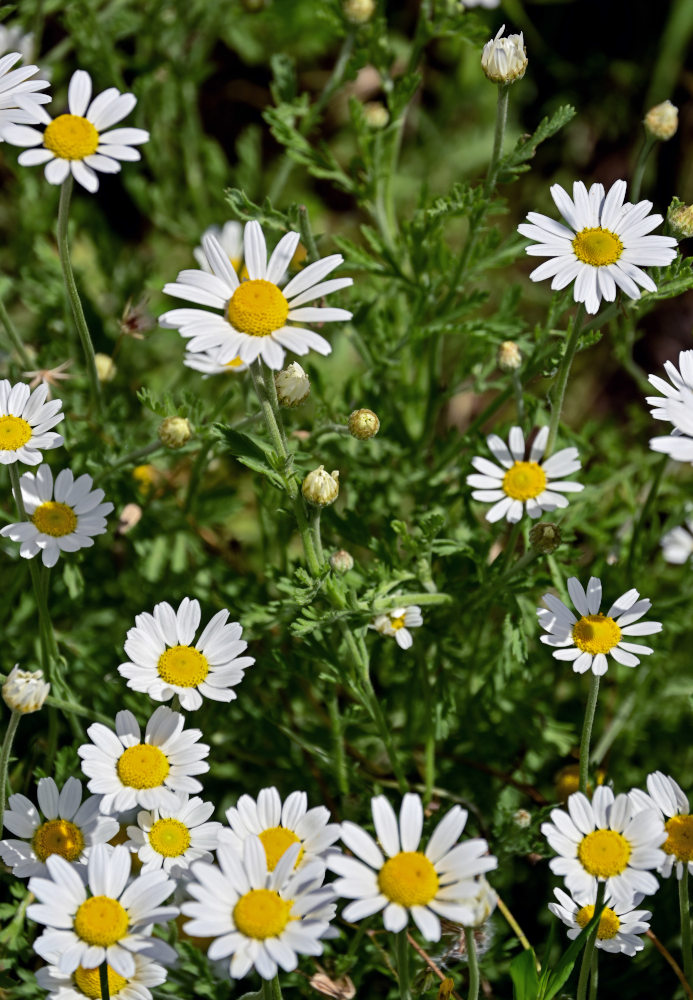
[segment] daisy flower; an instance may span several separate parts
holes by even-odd
[[[188,351],[196,352],[222,347],[217,359],[222,364],[238,356],[246,364],[261,356],[269,367],[278,370],[283,366],[285,348],[304,356],[311,348],[324,355],[331,353],[331,346],[322,336],[302,326],[286,325],[292,323],[345,321],[351,318],[351,313],[343,309],[305,305],[330,293],[352,285],[352,278],[322,280],[344,261],[341,254],[332,255],[307,266],[280,289],[280,284],[299,241],[298,232],[289,232],[282,237],[268,261],[265,239],[258,221],[246,223],[244,234],[245,264],[249,279],[241,282],[217,238],[212,234],[203,236],[202,245],[211,273],[204,270],[185,270],[179,273],[177,281],[164,286],[165,293],[211,309],[185,308],[168,311],[159,318],[161,327],[177,329],[184,338],[189,338]]]
[[[596,947],[611,953],[622,953],[631,957],[644,948],[642,936],[649,928],[649,921],[652,915],[650,911],[635,909],[644,897],[639,892],[631,901],[615,902],[607,897],[607,904],[602,912],[597,931]],[[549,903],[547,908],[569,928],[568,938],[572,940],[576,938],[594,915],[597,892],[596,883],[588,892],[579,894],[574,899],[558,887],[553,890],[559,903]]]
[[[511,427],[507,446],[498,435],[490,435],[487,439],[488,447],[500,466],[483,457],[474,457],[472,464],[478,473],[467,476],[467,484],[473,487],[472,499],[493,504],[485,519],[493,523],[504,517],[511,523],[519,522],[525,511],[532,518],[539,518],[543,512],[568,507],[568,500],[562,493],[579,492],[584,488],[582,484],[562,480],[580,469],[581,465],[576,447],[563,449],[542,461],[549,433],[549,427],[541,427],[528,449],[520,426]],[[558,477],[552,482],[551,477]]]
[[[128,681],[128,687],[146,693],[156,701],[167,701],[177,694],[182,708],[192,710],[199,708],[205,698],[228,703],[237,697],[233,687],[242,681],[245,670],[255,662],[254,658],[242,655],[247,647],[240,624],[236,622],[228,624],[229,610],[221,610],[210,620],[193,646],[201,615],[199,601],[185,597],[176,611],[166,602],[158,603],[151,614],[145,612],[135,617],[135,627],[129,630],[124,648],[130,662],[120,664],[118,670]]]
[[[34,944],[34,948],[41,957],[57,965],[61,973],[72,973],[79,968],[93,969],[106,960],[116,974],[126,978],[132,977],[137,969],[133,952],[167,963],[176,953],[162,941],[148,934],[151,925],[175,918],[179,909],[160,905],[174,890],[176,884],[160,871],[138,876],[128,884],[131,869],[130,852],[124,847],[99,844],[93,847],[88,862],[88,874],[86,887],[77,870],[62,857],[54,855],[47,860],[48,878],[33,877],[27,885],[38,901],[26,909],[29,918],[47,927]]]
[[[665,877],[670,877],[675,866],[677,879],[681,880],[686,872],[693,874],[693,817],[690,813],[689,799],[675,780],[662,772],[656,771],[647,776],[647,793],[635,788],[630,791],[630,800],[635,812],[645,809],[655,809],[664,822],[667,838],[662,845],[664,857],[658,871]]]
[[[39,780],[37,787],[38,810],[28,798],[20,794],[9,796],[9,808],[3,818],[4,826],[19,839],[0,840],[0,856],[16,877],[23,878],[46,873],[46,860],[56,853],[72,863],[84,862],[92,845],[109,841],[118,831],[117,820],[102,815],[99,811],[100,796],[90,796],[82,803],[82,783],[77,779],[70,776],[60,791],[53,778],[47,777]]]
[[[480,838],[458,843],[469,813],[455,805],[438,824],[427,844],[425,852],[419,850],[423,824],[423,808],[418,794],[408,793],[403,798],[398,822],[392,807],[383,795],[371,799],[373,819],[377,836],[386,858],[372,837],[358,825],[347,821],[341,827],[342,840],[355,856],[332,855],[327,860],[328,867],[341,876],[333,885],[337,895],[355,900],[342,913],[346,921],[356,921],[384,910],[383,921],[387,930],[397,933],[406,927],[410,915],[426,940],[439,941],[441,933],[440,917],[462,925],[472,925],[478,910],[474,900],[479,888],[474,878],[497,867],[497,858],[488,853],[488,843]]]
[[[179,875],[197,859],[212,860],[211,851],[216,850],[221,823],[208,821],[216,806],[197,797],[190,799],[186,793],[176,796],[175,805],[170,808],[161,808],[150,811],[140,811],[137,816],[137,826],[127,825],[128,841],[126,845],[136,854],[141,862],[143,874],[163,868],[165,872]]]
[[[409,649],[413,643],[413,638],[409,630],[411,628],[419,627],[423,624],[423,620],[420,607],[416,605],[395,608],[377,616],[372,623],[370,627],[376,630],[381,635],[394,637],[400,649]]]
[[[265,850],[259,838],[251,836],[244,841],[242,857],[229,843],[221,841],[217,853],[220,867],[197,861],[191,868],[192,879],[185,887],[195,901],[182,903],[182,912],[193,919],[184,925],[185,932],[193,937],[215,937],[207,952],[209,959],[214,961],[232,956],[229,968],[230,977],[237,979],[245,977],[253,966],[263,979],[270,980],[276,975],[278,966],[288,972],[296,968],[299,954],[318,955],[322,953],[321,939],[329,929],[329,923],[335,914],[334,896],[331,886],[323,886],[324,866],[318,862],[312,862],[293,872],[299,852],[298,844],[291,845],[272,871],[268,871]]]
[[[614,902],[630,905],[636,893],[651,894],[657,891],[658,881],[649,869],[657,869],[664,859],[664,854],[660,847],[667,837],[661,815],[654,809],[635,811],[628,796],[622,793],[615,798],[611,788],[598,786],[591,802],[580,791],[571,795],[567,803],[568,812],[555,808],[550,815],[552,822],[542,824],[541,831],[552,848],[560,856],[549,861],[553,873],[563,877],[568,890],[575,895],[593,893],[599,880],[606,883],[606,892]]]
[[[220,354],[225,352],[217,348],[198,352],[186,351],[183,362],[186,367],[201,372],[204,378],[218,374],[238,374],[247,370],[248,366],[237,356],[223,363],[217,360]]]
[[[7,380],[0,380],[0,464],[7,465],[18,461],[31,466],[38,465],[42,459],[41,451],[60,447],[64,442],[63,437],[51,429],[64,419],[64,414],[60,412],[62,405],[61,399],[46,402],[49,388],[45,385],[38,386],[32,393],[28,385],[21,383],[13,385]]]
[[[160,705],[154,712],[147,723],[143,742],[139,725],[131,711],[119,711],[115,718],[116,733],[101,723],[93,723],[86,732],[93,743],[78,747],[83,772],[92,779],[87,785],[92,792],[103,795],[101,811],[106,814],[121,812],[139,805],[142,809],[175,808],[177,803],[176,792],[200,792],[203,786],[191,776],[209,771],[209,764],[203,759],[209,755],[209,746],[198,742],[203,733],[198,729],[184,729],[184,715]]]
[[[573,670],[579,674],[591,669],[595,675],[603,675],[608,668],[607,653],[619,663],[629,667],[639,665],[639,656],[652,654],[652,648],[625,640],[624,637],[638,637],[661,632],[661,622],[638,621],[652,607],[649,599],[638,600],[638,590],[632,589],[621,595],[609,609],[606,615],[600,613],[602,586],[599,578],[591,577],[586,592],[576,577],[567,580],[568,592],[580,616],[579,620],[566,605],[552,594],[546,594],[541,598],[548,607],[536,609],[541,627],[550,634],[541,637],[542,642],[556,648],[552,655],[558,660],[573,661]]]
[[[35,474],[28,471],[20,477],[21,492],[28,520],[7,525],[0,530],[0,535],[20,543],[20,555],[24,558],[33,558],[41,551],[43,566],[53,567],[62,552],[74,552],[93,545],[94,536],[106,533],[106,516],[113,511],[113,503],[103,503],[104,490],[92,490],[93,480],[87,473],[75,479],[71,470],[64,469],[58,473],[54,484],[52,471],[47,464],[42,464]]]
[[[669,360],[663,364],[671,382],[652,374],[648,377],[650,382],[662,395],[645,397],[651,409],[651,414],[656,419],[670,422],[674,428],[671,434],[650,439],[650,448],[654,451],[670,455],[676,461],[693,462],[693,351],[681,351],[679,357],[679,369]]]
[[[693,517],[686,521],[685,526],[678,526],[663,535],[660,543],[662,547],[664,560],[669,563],[679,565],[686,563],[693,552]]]
[[[299,844],[299,851],[296,864],[298,868],[322,857],[340,836],[340,825],[329,823],[330,812],[323,805],[307,810],[307,794],[303,791],[293,791],[282,804],[277,788],[269,787],[261,789],[256,802],[250,795],[241,795],[236,806],[228,809],[226,815],[230,828],[222,830],[221,839],[232,846],[240,856],[245,840],[252,836],[257,836],[264,847],[267,867],[270,872],[275,870],[277,864],[291,844]]]
[[[93,1000],[101,997],[99,967],[85,968],[81,966],[69,973],[61,972],[59,967],[60,953],[55,951],[49,960],[52,963],[36,971],[36,978],[39,986],[50,993],[46,1000]],[[167,973],[164,967],[134,952],[133,957],[135,969],[132,975],[126,977],[120,975],[108,965],[108,983],[111,1000],[152,1000],[152,994],[149,988],[161,985],[166,981]]]
[[[50,95],[38,93],[50,84],[45,79],[29,79],[39,71],[36,65],[25,65],[13,70],[12,67],[24,56],[19,51],[12,51],[0,58],[0,143],[5,139],[5,129],[12,126],[39,123],[41,114],[40,105],[47,103],[51,100]],[[4,26],[0,26],[4,33],[0,38],[0,50],[6,51],[9,34]]]
[[[656,284],[641,268],[645,266],[666,266],[675,259],[677,242],[673,237],[647,235],[664,220],[661,215],[649,215],[653,203],[643,200],[636,204],[624,203],[627,187],[625,180],[617,180],[606,195],[602,183],[593,184],[588,190],[580,180],[573,185],[573,198],[558,184],[551,186],[551,195],[567,226],[546,216],[532,212],[528,213],[529,224],[521,224],[517,230],[525,237],[537,241],[526,249],[528,255],[550,258],[532,272],[529,277],[535,281],[552,278],[551,288],[560,290],[574,281],[574,301],[584,303],[587,313],[594,314],[599,310],[601,299],[615,301],[617,287],[632,299],[638,299],[641,293],[638,286],[652,292],[656,291]]]
[[[222,227],[215,225],[208,227],[203,234],[202,239],[209,236],[213,236],[229,260],[233,269],[240,275],[243,258],[243,228],[240,222],[229,220]],[[194,247],[193,254],[200,268],[207,273],[213,273],[202,245]]]
[[[68,90],[68,112],[52,119],[43,108],[37,107],[38,120],[46,127],[43,132],[24,125],[10,125],[3,130],[3,137],[13,145],[30,148],[19,155],[18,162],[23,165],[45,164],[45,177],[50,184],[62,184],[71,173],[74,179],[90,192],[95,192],[99,185],[97,172],[116,173],[121,169],[120,161],[135,161],[140,159],[140,152],[133,147],[149,141],[149,133],[139,128],[110,128],[131,112],[137,100],[132,93],[120,94],[116,88],[109,88],[92,100],[92,81],[90,75],[81,69],[72,74]]]

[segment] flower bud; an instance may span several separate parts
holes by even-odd
[[[302,484],[302,493],[306,501],[314,505],[322,507],[332,504],[336,499],[339,493],[339,473],[336,469],[330,474],[325,471],[324,466],[321,465],[306,476]]]
[[[294,362],[274,376],[278,400],[283,407],[295,407],[303,403],[308,397],[310,393],[310,380],[298,362]]]
[[[688,206],[679,199],[675,197],[670,206],[667,215],[667,221],[673,236],[678,240],[686,239],[693,236],[693,206]]]
[[[333,571],[344,574],[353,569],[354,563],[353,557],[347,550],[339,550],[331,555],[329,562]]]
[[[186,418],[176,416],[172,416],[163,420],[158,429],[158,435],[160,440],[166,447],[174,450],[182,447],[190,440],[193,434],[192,428],[189,422]]]
[[[660,141],[666,141],[673,137],[678,128],[678,108],[667,100],[649,109],[644,119],[644,125],[647,132],[651,137]]]
[[[528,62],[522,33],[510,35],[506,38],[501,37],[505,28],[504,24],[495,37],[487,42],[483,50],[481,60],[482,69],[489,80],[496,83],[511,83],[523,77],[527,68]]]
[[[496,907],[498,898],[496,893],[484,877],[480,876],[477,881],[477,891],[473,896],[464,900],[464,903],[472,908],[473,919],[467,926],[477,927],[481,926],[490,916],[493,911]]]
[[[497,363],[500,369],[505,372],[510,372],[519,369],[522,363],[522,354],[517,344],[513,341],[505,341],[500,344],[497,354]]]
[[[94,356],[94,361],[98,380],[102,383],[113,381],[117,373],[117,368],[110,356],[104,353],[97,352]]]
[[[367,23],[372,17],[375,12],[376,6],[375,0],[344,0],[343,7],[344,14],[347,20],[353,24],[358,25]]]
[[[514,813],[512,818],[514,823],[521,829],[525,829],[529,827],[531,823],[531,814],[527,809],[520,808]]]
[[[560,545],[562,538],[560,529],[557,525],[546,522],[539,522],[530,529],[529,536],[530,543],[533,548],[540,553],[545,555],[549,555],[556,551]]]
[[[388,110],[382,102],[378,101],[368,101],[363,106],[363,112],[365,120],[369,127],[375,130],[383,129],[389,122],[390,118]]]
[[[357,439],[362,440],[370,439],[376,435],[380,427],[380,422],[378,416],[371,410],[366,408],[362,408],[352,412],[348,419],[348,429],[351,436]]]
[[[24,714],[32,713],[41,709],[50,690],[50,684],[43,681],[43,672],[39,670],[34,672],[20,670],[16,664],[2,686],[2,695],[3,699],[10,710]]]

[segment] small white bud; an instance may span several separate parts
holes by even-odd
[[[390,118],[388,110],[382,102],[378,101],[368,101],[363,106],[363,112],[365,120],[369,127],[375,130],[383,129],[389,122]]]
[[[644,125],[647,132],[654,138],[660,141],[666,141],[673,137],[678,128],[678,108],[667,100],[649,109],[644,119]]]
[[[473,920],[467,926],[479,927],[486,922],[496,907],[498,898],[496,893],[484,877],[480,876],[477,881],[477,891],[473,896],[463,900],[465,905],[470,906],[473,914]]]
[[[678,240],[687,239],[693,236],[693,207],[685,204],[675,197],[670,207],[667,216],[667,220],[673,236]]]
[[[514,813],[512,818],[514,823],[521,829],[525,829],[529,827],[531,823],[531,815],[528,810],[521,808]]]
[[[372,17],[375,12],[376,6],[375,0],[344,0],[343,9],[346,19],[353,24],[359,25],[367,23]]]
[[[103,383],[112,381],[115,377],[117,373],[117,367],[110,356],[104,353],[97,352],[94,357],[96,371],[99,382]]]
[[[359,440],[366,440],[372,438],[378,433],[380,426],[380,421],[374,411],[366,408],[362,408],[352,412],[348,419],[348,429],[351,436]]]
[[[166,447],[174,450],[183,447],[191,438],[193,434],[192,428],[189,422],[186,418],[176,416],[172,416],[163,420],[158,429],[158,435],[160,440]]]
[[[500,344],[497,354],[497,362],[499,367],[502,371],[509,372],[519,369],[522,363],[522,354],[517,344],[513,341],[505,341]]]
[[[325,471],[322,465],[307,475],[302,484],[302,493],[307,502],[320,507],[330,505],[336,500],[339,493],[339,473],[336,469],[331,474]]]
[[[298,363],[294,362],[274,376],[278,400],[283,407],[295,407],[303,403],[308,397],[310,393],[310,382],[306,373]]]
[[[329,561],[331,568],[335,571],[343,574],[349,572],[354,567],[354,560],[352,555],[346,550],[338,550],[332,554]]]
[[[505,28],[504,24],[493,39],[489,40],[484,47],[481,58],[482,69],[489,80],[496,83],[510,83],[522,78],[525,73],[528,63],[524,42],[523,33],[510,35],[506,38],[501,37]]]
[[[32,713],[41,709],[50,690],[50,684],[43,681],[43,672],[39,670],[34,672],[20,670],[16,664],[2,686],[2,697],[6,704],[11,710],[24,714]]]

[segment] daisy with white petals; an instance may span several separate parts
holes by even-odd
[[[43,132],[24,125],[10,125],[3,130],[3,137],[14,146],[31,147],[19,155],[18,162],[23,165],[45,164],[45,177],[51,184],[62,184],[71,173],[75,180],[92,193],[99,189],[98,172],[117,173],[121,168],[121,161],[136,161],[140,159],[140,152],[134,147],[148,141],[150,133],[138,128],[111,128],[132,111],[137,101],[132,93],[121,94],[116,88],[109,88],[92,100],[92,83],[90,74],[78,69],[71,78],[68,90],[68,112],[52,120],[42,107],[37,109],[38,119],[45,127]]]
[[[75,479],[71,470],[65,468],[59,472],[54,483],[52,471],[47,464],[42,464],[35,474],[28,471],[20,477],[21,492],[28,520],[7,525],[0,530],[0,535],[20,543],[20,557],[33,558],[41,551],[43,566],[53,567],[63,552],[74,552],[94,544],[94,537],[106,532],[106,516],[113,511],[113,503],[103,503],[104,490],[92,490],[93,480],[87,473]]]
[[[81,966],[69,973],[61,972],[57,964],[60,958],[59,952],[55,952],[48,960],[52,963],[38,970],[36,976],[39,986],[50,993],[45,1000],[93,1000],[101,997],[100,986],[100,967],[86,968]],[[167,971],[163,966],[134,952],[133,957],[135,967],[133,974],[126,977],[120,975],[109,966],[107,970],[110,1000],[153,1000],[150,988],[161,985],[166,981]]]
[[[686,872],[693,875],[693,817],[690,813],[689,800],[677,782],[671,777],[658,771],[647,776],[647,793],[637,788],[632,789],[629,795],[634,810],[655,809],[664,821],[667,838],[662,847],[664,857],[658,871],[665,877],[670,877],[675,867],[677,880],[681,880]]]
[[[62,401],[58,399],[47,402],[48,386],[40,385],[31,393],[29,386],[19,383],[13,385],[7,380],[0,380],[0,464],[7,465],[18,461],[31,466],[40,464],[42,457],[41,451],[56,448],[64,443],[63,436],[51,430],[65,418],[61,412]]]
[[[522,235],[536,242],[525,248],[528,255],[550,258],[529,274],[534,282],[552,277],[552,289],[562,289],[574,281],[574,300],[584,304],[588,314],[597,313],[602,299],[614,302],[618,287],[633,300],[640,297],[640,287],[653,293],[657,286],[642,266],[667,266],[675,259],[677,242],[673,237],[647,235],[663,221],[661,214],[649,215],[653,203],[643,200],[636,204],[624,203],[627,187],[625,180],[617,180],[606,194],[602,183],[593,184],[588,190],[580,180],[573,185],[573,199],[558,183],[551,186],[551,195],[566,224],[560,223],[547,216],[532,212],[528,213],[529,224],[521,224],[517,229]]]
[[[207,952],[209,959],[214,961],[232,956],[229,968],[230,977],[241,979],[254,967],[263,979],[271,980],[280,966],[286,972],[296,969],[300,953],[315,956],[322,954],[322,937],[329,931],[329,923],[335,914],[334,896],[331,886],[323,886],[324,865],[314,861],[294,871],[299,851],[297,843],[289,847],[272,872],[267,869],[265,850],[259,838],[253,836],[244,840],[242,857],[229,843],[221,841],[217,854],[220,867],[197,861],[191,868],[192,879],[185,887],[195,901],[182,903],[182,912],[193,919],[183,926],[188,935],[215,938]]]
[[[177,694],[182,708],[192,710],[199,708],[204,698],[227,703],[237,697],[233,688],[243,680],[245,670],[255,662],[254,658],[242,655],[248,646],[242,638],[242,628],[238,622],[228,623],[229,611],[223,610],[214,615],[192,646],[202,616],[199,601],[185,597],[176,611],[166,602],[158,603],[151,614],[145,612],[135,617],[135,627],[129,630],[124,647],[130,661],[119,665],[118,671],[128,680],[128,687],[146,693],[156,701],[167,701]]]
[[[639,622],[640,618],[651,609],[650,599],[640,599],[637,590],[631,589],[618,598],[605,615],[600,612],[602,597],[602,586],[599,578],[591,577],[586,592],[576,577],[567,580],[568,591],[580,618],[576,617],[564,603],[552,594],[547,593],[541,598],[548,607],[536,609],[541,627],[549,634],[541,637],[542,642],[555,648],[553,654],[556,659],[573,662],[573,670],[579,674],[591,670],[597,676],[605,674],[608,666],[607,654],[623,666],[634,667],[640,663],[639,657],[653,653],[653,648],[629,641],[630,637],[637,637],[659,633],[662,628],[662,623],[653,621]]]
[[[595,943],[597,948],[612,953],[621,953],[631,957],[644,948],[643,936],[649,929],[649,921],[652,915],[650,911],[636,909],[644,897],[639,892],[632,901],[613,902],[607,895],[606,904],[599,921]],[[547,908],[569,928],[567,937],[573,941],[594,916],[597,890],[596,883],[588,893],[579,893],[573,898],[558,887],[553,890],[559,903],[550,903]]]
[[[598,786],[591,802],[580,791],[571,795],[567,802],[568,812],[555,808],[550,814],[552,822],[542,824],[541,831],[559,856],[549,862],[553,873],[563,877],[568,890],[576,896],[593,894],[599,881],[605,882],[606,893],[614,902],[630,905],[636,893],[651,894],[656,892],[659,884],[651,870],[657,870],[666,856],[660,848],[667,836],[661,816],[655,808],[636,812],[628,796],[623,793],[615,797],[611,789],[605,786]]]
[[[328,294],[352,285],[352,278],[323,279],[344,261],[341,254],[332,255],[307,266],[280,289],[286,270],[299,242],[299,234],[291,231],[282,237],[268,260],[264,234],[258,222],[252,221],[246,224],[244,236],[245,264],[249,280],[241,280],[215,235],[203,235],[202,244],[209,270],[185,270],[179,273],[177,281],[164,286],[164,293],[207,308],[185,308],[168,311],[159,318],[161,327],[177,329],[188,342],[188,351],[195,352],[219,349],[218,360],[223,364],[238,356],[246,364],[261,356],[272,370],[282,368],[285,348],[302,356],[312,349],[323,355],[331,353],[331,344],[313,330],[291,324],[336,322],[350,319],[352,314],[344,309],[308,305]]]
[[[663,535],[660,543],[662,548],[663,559],[670,564],[681,565],[687,562],[693,553],[693,518],[689,518],[684,525],[675,527]]]
[[[222,824],[215,821],[207,822],[215,809],[214,803],[195,798],[190,799],[187,794],[176,795],[176,804],[170,808],[161,808],[151,811],[140,811],[137,816],[137,826],[127,825],[128,840],[126,846],[136,854],[141,862],[143,874],[163,868],[165,872],[178,876],[197,860],[212,860],[211,851],[216,850]]]
[[[357,921],[382,910],[385,929],[398,933],[406,927],[410,915],[426,940],[439,941],[441,933],[440,917],[462,925],[473,925],[478,908],[474,899],[479,890],[475,877],[497,868],[497,858],[488,853],[488,843],[480,838],[458,843],[469,813],[455,805],[438,824],[423,853],[419,848],[423,826],[423,808],[418,794],[408,793],[403,798],[398,821],[391,805],[383,795],[371,799],[373,819],[378,840],[387,857],[369,834],[358,825],[347,821],[342,824],[342,841],[355,857],[335,855],[327,859],[328,867],[341,876],[333,885],[336,894],[353,900],[342,913],[346,921]]]
[[[671,361],[665,361],[664,366],[670,382],[654,374],[648,376],[649,382],[663,395],[645,397],[655,419],[670,422],[673,427],[671,434],[650,439],[650,448],[657,452],[667,454],[676,461],[693,462],[693,350],[679,352],[679,369]]]
[[[203,234],[203,239],[211,235],[215,237],[236,272],[240,275],[243,258],[243,227],[238,221],[228,220],[222,227],[215,225],[208,227]],[[194,247],[193,254],[200,268],[207,273],[213,273],[202,245]]]
[[[185,366],[202,374],[203,378],[207,378],[212,375],[220,375],[239,374],[247,370],[248,365],[236,356],[223,363],[218,360],[220,354],[224,354],[223,349],[218,348],[198,352],[186,351],[183,362]]]
[[[116,820],[99,813],[100,796],[90,796],[82,803],[82,783],[76,778],[70,776],[60,791],[53,778],[47,777],[39,780],[37,788],[38,808],[23,794],[10,795],[9,808],[4,814],[4,826],[19,839],[0,840],[0,856],[16,877],[23,878],[46,873],[46,860],[56,853],[71,863],[84,863],[92,845],[106,842],[118,833],[119,826]]]
[[[539,518],[543,512],[568,507],[568,499],[561,494],[582,491],[584,485],[562,479],[577,472],[581,466],[577,450],[574,446],[557,452],[548,458],[543,459],[549,433],[549,427],[542,427],[527,447],[521,427],[511,427],[507,446],[501,438],[494,434],[487,437],[487,444],[498,465],[483,457],[474,457],[472,464],[478,473],[467,476],[467,484],[473,487],[472,499],[494,504],[485,516],[491,524],[505,517],[510,524],[520,521],[525,512],[532,518]]]
[[[34,65],[21,66],[16,69],[11,68],[24,56],[19,51],[12,51],[0,57],[0,143],[5,139],[4,132],[6,128],[15,125],[23,125],[34,124],[40,121],[40,106],[51,101],[50,95],[39,92],[50,85],[46,79],[29,79],[38,72],[38,67]],[[8,38],[0,36],[0,45]],[[0,31],[7,32],[5,26],[0,26]],[[13,44],[17,44],[17,38]]]
[[[380,634],[385,636],[394,637],[399,647],[405,650],[410,648],[413,643],[413,637],[408,629],[423,626],[423,619],[420,607],[416,605],[410,605],[405,607],[398,607],[377,616],[370,626]]]
[[[139,724],[131,712],[122,710],[115,716],[116,733],[101,723],[93,723],[86,732],[93,743],[80,746],[77,751],[82,760],[82,769],[91,779],[87,786],[92,792],[103,795],[101,810],[106,814],[121,812],[139,806],[144,809],[175,808],[177,803],[176,792],[201,792],[202,784],[191,776],[209,771],[209,764],[203,759],[209,755],[209,746],[199,742],[202,732],[198,729],[184,729],[184,716],[161,705],[149,719],[143,741]]]
[[[54,855],[47,860],[48,878],[33,877],[29,882],[29,890],[39,901],[27,907],[27,917],[48,927],[33,945],[36,952],[48,961],[55,962],[62,973],[72,973],[80,967],[91,970],[105,961],[120,977],[132,977],[136,969],[134,953],[169,963],[176,953],[160,939],[149,936],[150,925],[176,918],[178,908],[160,906],[173,892],[176,884],[159,871],[137,877],[129,883],[131,867],[130,853],[124,846],[112,847],[100,843],[92,849],[88,864],[88,877],[86,886],[77,870],[62,857]]]

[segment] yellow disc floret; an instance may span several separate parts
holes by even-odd
[[[32,847],[39,860],[43,862],[51,855],[58,854],[70,862],[77,861],[85,847],[84,837],[80,829],[72,823],[63,819],[54,819],[44,823],[35,830],[32,839]]]
[[[173,818],[162,818],[155,822],[149,832],[149,840],[152,847],[157,853],[166,857],[177,857],[183,854],[189,848],[191,840],[189,829],[184,823]]]
[[[193,647],[182,645],[177,645],[169,648],[159,657],[157,668],[160,677],[167,683],[180,687],[195,687],[205,680],[209,671],[209,665],[205,656]]]
[[[55,537],[63,537],[74,532],[78,522],[77,516],[74,511],[69,505],[55,501],[47,501],[38,506],[31,516],[31,520],[39,532]]]
[[[0,450],[16,451],[25,445],[32,438],[32,429],[29,423],[22,418],[10,415],[0,416]]]
[[[265,850],[268,871],[273,871],[281,857],[292,844],[300,842],[300,838],[292,831],[283,827],[273,827],[262,831],[259,836]],[[297,867],[304,853],[302,847],[296,859],[295,867]]]
[[[576,646],[582,651],[594,655],[601,653],[607,653],[618,644],[621,638],[621,629],[612,618],[599,614],[581,617],[572,628],[572,636]]]
[[[70,114],[63,114],[52,121],[46,128],[44,134],[44,145],[59,158],[71,160],[79,160],[96,153],[99,142],[99,133],[92,123],[83,117]]]
[[[118,775],[123,785],[140,789],[158,787],[163,783],[170,770],[170,764],[163,752],[157,747],[146,744],[138,744],[126,749],[118,760],[116,766]]]
[[[397,617],[390,619],[390,623],[391,627],[394,631],[398,631],[405,626],[405,614]]]
[[[97,1000],[101,999],[100,968],[84,968],[80,965],[73,974],[75,985],[84,996]],[[128,983],[127,979],[115,972],[109,965],[107,969],[108,984],[110,997],[114,998]]]
[[[597,933],[597,938],[601,940],[611,939],[615,937],[619,930],[620,924],[620,920],[616,913],[609,907],[605,907],[600,918]],[[575,917],[576,921],[580,927],[584,928],[590,921],[594,915],[595,907],[592,903],[578,910]]]
[[[675,856],[678,861],[687,863],[693,860],[693,815],[676,815],[666,820],[665,827],[669,837],[662,846],[662,850]]]
[[[261,940],[279,935],[291,919],[290,914],[293,901],[282,899],[277,892],[266,889],[253,889],[241,896],[233,910],[233,919],[238,931],[248,937]]]
[[[261,279],[254,279],[242,283],[234,292],[228,305],[228,320],[236,330],[255,336],[266,336],[284,326],[289,312],[289,304],[280,290],[274,283]]]
[[[606,879],[617,875],[624,871],[627,866],[631,853],[631,846],[628,840],[619,832],[608,829],[598,829],[586,835],[579,843],[577,849],[578,857],[583,867],[589,874],[598,878]]]
[[[400,852],[387,860],[379,872],[378,879],[380,890],[393,902],[406,907],[428,904],[436,895],[438,888],[438,878],[433,865],[422,852]]]
[[[504,475],[502,487],[507,496],[515,500],[523,501],[537,497],[545,490],[547,482],[546,474],[537,462],[520,462],[516,461]]]
[[[610,231],[599,227],[582,229],[573,239],[572,244],[576,257],[582,262],[595,267],[606,266],[614,263],[620,258],[624,248],[622,243],[618,236]]]
[[[126,935],[128,928],[128,915],[122,905],[116,900],[107,896],[98,895],[90,898],[80,905],[75,915],[74,922],[74,931],[84,942],[94,946],[108,947],[114,944]]]

